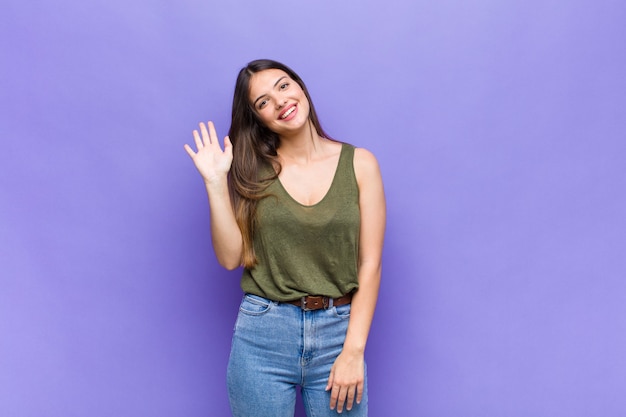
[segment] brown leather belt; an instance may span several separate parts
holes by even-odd
[[[332,301],[332,306],[338,306],[345,305],[351,303],[352,297],[352,292],[341,297],[336,298],[332,298],[323,296],[305,296],[300,299],[286,302],[287,303],[297,306],[307,311],[312,310],[324,309],[328,309],[331,305],[331,299]]]

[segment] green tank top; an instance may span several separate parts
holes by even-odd
[[[253,242],[258,264],[250,269],[244,269],[241,286],[244,291],[276,301],[291,301],[306,295],[320,295],[332,297],[339,297],[358,288],[357,265],[360,224],[359,193],[353,166],[354,147],[343,143],[338,164],[330,189],[319,203],[309,206],[302,205],[292,198],[277,179],[267,188],[268,196],[259,201],[257,208],[257,219],[254,231]]]

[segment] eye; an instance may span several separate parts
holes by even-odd
[[[268,101],[267,99],[262,99],[264,100],[259,101],[257,107],[258,109],[262,109],[266,105]]]
[[[281,84],[279,88],[282,90],[284,90],[288,88],[289,84],[289,83],[286,82],[286,83]]]

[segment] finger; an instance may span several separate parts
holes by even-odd
[[[210,136],[209,136],[206,125],[204,123],[200,123],[200,128],[202,136],[202,139],[205,145],[209,145],[211,142]]]
[[[337,412],[340,413],[344,410],[343,409],[346,399],[347,392],[345,387],[341,387],[338,391],[337,406]]]
[[[211,121],[210,120],[207,124],[208,126],[210,137],[211,143],[219,144],[218,139],[217,133],[213,122]]]
[[[185,144],[184,147],[184,148],[191,158],[193,159],[196,154],[189,145]]]
[[[355,397],[356,386],[349,386],[347,392],[346,410],[351,410],[353,406]]]
[[[364,384],[363,382],[359,382],[357,385],[357,393],[356,400],[357,404],[360,404],[362,400],[363,396]]]
[[[227,135],[224,140],[224,153],[230,157],[232,161],[233,155],[233,147],[229,137]]]
[[[331,370],[325,391],[327,391],[331,389],[333,385],[334,377],[334,368]]]
[[[336,408],[337,406],[337,411],[339,411],[338,404],[340,391],[340,387],[338,386],[333,386],[332,390],[331,391],[330,408],[331,410]]]
[[[204,146],[199,134],[198,130],[194,130],[193,133],[194,141],[198,150],[202,149]]]

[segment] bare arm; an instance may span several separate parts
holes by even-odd
[[[364,149],[356,149],[354,163],[359,190],[359,204],[361,215],[361,225],[359,245],[358,276],[359,288],[353,296],[347,333],[342,352],[333,365],[326,390],[331,389],[331,408],[337,407],[337,411],[342,411],[344,404],[348,410],[352,408],[354,400],[360,402],[363,394],[364,376],[364,352],[377,300],[381,274],[381,262],[386,216],[385,200],[382,180],[379,167],[374,155]]]
[[[185,144],[184,148],[192,159],[204,181],[209,200],[212,243],[217,258],[220,264],[228,269],[234,269],[241,265],[242,249],[242,236],[236,221],[229,193],[227,181],[227,175],[232,163],[232,145],[228,136],[224,140],[224,151],[220,147],[216,131],[212,122],[207,122],[208,130],[204,123],[200,123],[200,132],[194,129],[193,134],[197,152],[192,149],[189,145]]]

